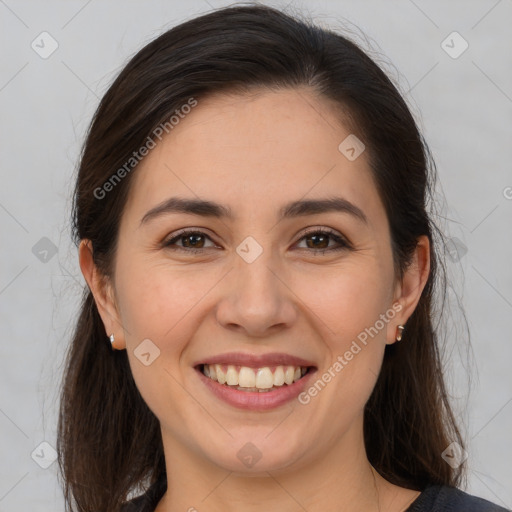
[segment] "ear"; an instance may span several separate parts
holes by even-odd
[[[402,280],[396,284],[393,302],[393,305],[397,303],[402,307],[392,320],[388,323],[387,340],[387,344],[393,344],[399,332],[398,325],[405,325],[404,334],[407,330],[406,322],[414,311],[419,301],[430,272],[430,243],[429,239],[425,234],[418,238],[416,248],[411,263],[405,272]],[[393,307],[399,309],[395,306]]]
[[[99,313],[102,319],[105,328],[107,339],[113,333],[115,338],[114,348],[120,350],[126,348],[124,333],[115,299],[113,287],[110,279],[99,271],[93,260],[93,256],[92,243],[86,239],[82,239],[79,248],[79,262],[82,273],[92,293]]]

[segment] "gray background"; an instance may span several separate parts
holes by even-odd
[[[70,199],[76,163],[85,132],[100,97],[131,55],[168,27],[229,3],[211,0],[173,1],[28,1],[0,0],[0,34],[3,58],[0,78],[1,154],[0,224],[1,228],[0,306],[2,325],[0,368],[0,512],[64,510],[62,495],[50,446],[55,446],[58,397],[64,351],[68,343],[83,281],[69,236]],[[467,491],[512,508],[512,371],[512,338],[510,333],[512,308],[511,222],[512,218],[512,61],[512,0],[448,1],[326,1],[292,2],[288,8],[311,14],[317,22],[337,30],[348,29],[398,82],[432,149],[438,167],[440,215],[435,219],[454,243],[447,264],[451,281],[449,304],[453,308],[445,354],[450,393],[468,443],[469,483]],[[59,43],[56,51],[44,60],[30,45],[45,30]],[[441,43],[455,30],[470,44],[467,50],[455,59],[448,54]],[[457,306],[458,298],[466,312],[473,344],[468,349]],[[447,39],[452,53],[461,50],[462,40]],[[288,2],[266,3],[282,7]],[[358,29],[369,37],[365,42]]]

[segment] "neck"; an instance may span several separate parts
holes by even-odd
[[[296,462],[292,467],[263,469],[258,473],[245,474],[224,469],[194,452],[187,450],[185,446],[163,432],[164,447],[168,482],[167,491],[157,507],[156,512],[196,511],[207,510],[211,512],[260,512],[262,508],[291,512],[295,512],[301,508],[310,512],[333,510],[341,512],[386,512],[403,510],[419,493],[394,486],[381,477],[368,461],[364,447],[361,425],[355,425],[339,441],[332,444],[326,452],[307,462]]]

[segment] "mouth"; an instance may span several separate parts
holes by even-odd
[[[200,364],[193,367],[205,377],[221,386],[245,393],[271,393],[290,386],[304,379],[310,374],[316,372],[316,367],[312,366],[284,365],[257,367],[253,367],[228,364]]]

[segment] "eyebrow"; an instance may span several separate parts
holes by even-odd
[[[172,197],[164,201],[148,211],[141,219],[141,225],[151,220],[166,214],[181,213],[190,214],[205,217],[234,220],[235,217],[230,207],[217,203],[213,201],[189,198]],[[331,198],[293,201],[283,206],[278,213],[278,220],[331,212],[347,213],[368,226],[369,223],[367,217],[361,209],[346,199],[339,197],[333,197]]]

